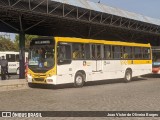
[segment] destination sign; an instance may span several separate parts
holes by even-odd
[[[31,45],[53,45],[54,44],[54,40],[46,39],[48,40],[44,39],[35,39],[37,40],[32,40],[30,44]]]
[[[35,38],[37,39],[33,39],[30,43],[31,47],[33,45],[54,45],[54,41],[55,42],[53,38]]]
[[[50,43],[49,39],[48,41],[44,40],[46,41],[35,41],[35,45],[47,44],[51,44]]]

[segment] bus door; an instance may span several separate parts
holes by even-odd
[[[73,73],[71,63],[71,45],[69,43],[65,43],[61,42],[63,43],[59,43],[57,47],[58,54],[57,61],[58,62],[57,69],[57,77],[58,81],[57,82],[58,84],[63,83],[67,83],[72,82],[72,76],[73,78],[72,73]]]
[[[103,68],[103,63],[102,65],[103,61],[102,63],[103,54],[102,51],[103,53],[103,47],[102,46],[104,45],[100,45],[96,44],[94,45],[93,43],[92,48],[92,56],[93,64],[92,71],[95,72],[102,72]]]

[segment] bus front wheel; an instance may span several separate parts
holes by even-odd
[[[84,79],[85,79],[83,74],[81,72],[77,72],[75,76],[74,85],[76,87],[83,87],[84,83]]]
[[[125,73],[125,77],[124,78],[125,82],[130,82],[132,78],[132,71],[128,69],[127,69]]]

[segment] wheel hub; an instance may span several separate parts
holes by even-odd
[[[77,76],[76,81],[77,84],[82,84],[83,80],[81,76]]]

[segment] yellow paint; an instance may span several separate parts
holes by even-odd
[[[131,65],[142,64],[152,64],[152,60],[120,60],[121,65],[130,65],[133,64]]]
[[[133,64],[152,64],[152,60],[133,60]]]
[[[81,43],[88,43],[103,44],[113,45],[126,46],[130,46],[145,47],[149,47],[150,48],[151,47],[149,43],[147,44],[136,43],[128,42],[113,41],[105,40],[101,40],[87,39],[78,38],[66,37],[55,37],[55,39],[58,43],[58,41],[64,42],[68,42]]]
[[[28,69],[28,74],[32,76],[33,80],[32,81],[34,82],[32,83],[37,83],[46,84],[46,78],[51,76],[56,75],[56,65],[54,68],[50,70],[45,73],[34,73],[32,70]],[[34,80],[36,78],[41,78],[45,80],[43,81],[38,81]]]

